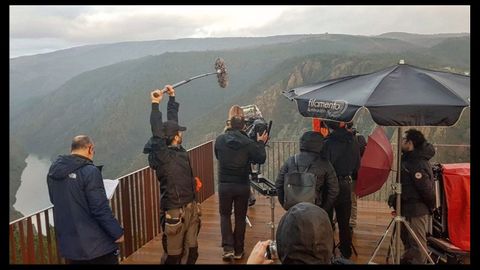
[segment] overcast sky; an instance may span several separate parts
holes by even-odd
[[[81,45],[127,41],[214,37],[253,37],[292,34],[308,34],[327,33],[362,35],[376,35],[388,32],[404,32],[424,34],[470,32],[470,6],[464,6],[10,6],[10,57],[43,53]]]

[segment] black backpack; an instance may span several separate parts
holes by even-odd
[[[317,177],[315,174],[308,172],[311,166],[315,161],[316,159],[302,172],[299,171],[297,161],[297,155],[294,156],[294,163],[297,171],[290,172],[285,175],[284,188],[284,209],[287,210],[291,207],[298,203],[303,202],[309,202],[315,205],[316,195],[316,183]]]
[[[155,138],[151,137],[144,146],[143,153],[148,155],[148,161],[149,165],[152,169],[157,170],[159,166],[158,162],[155,156],[154,150],[155,144],[154,139]]]

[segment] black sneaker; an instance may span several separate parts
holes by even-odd
[[[256,201],[256,199],[255,198],[251,199],[249,198],[248,202],[248,206],[250,207],[254,205],[255,205]]]
[[[234,258],[234,252],[232,251],[224,251],[222,257],[225,260],[230,260]]]
[[[233,258],[236,260],[239,260],[243,258],[244,254],[244,252],[240,252],[242,253],[235,253]]]
[[[350,256],[346,256],[342,254],[341,253],[340,258],[348,260],[350,260],[351,256],[350,254]]]

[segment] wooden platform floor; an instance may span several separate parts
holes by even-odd
[[[198,240],[199,244],[199,257],[196,264],[245,264],[248,256],[254,246],[258,241],[270,239],[271,235],[271,230],[268,224],[271,219],[270,199],[259,194],[256,195],[257,200],[256,204],[248,209],[248,215],[253,227],[246,227],[245,246],[246,255],[243,260],[223,261],[221,257],[222,253],[220,227],[220,217],[218,211],[218,197],[216,194],[202,203],[202,226],[200,231]],[[371,201],[363,201],[359,200],[358,207],[358,224],[353,235],[353,244],[358,253],[358,256],[353,255],[351,259],[358,264],[366,264],[369,260],[377,243],[385,231],[387,226],[391,220],[391,215],[386,203]],[[161,236],[159,235],[126,259],[121,262],[124,264],[159,264],[163,249],[161,245]],[[390,238],[388,238],[382,246],[375,260],[376,263],[385,263],[385,259]],[[280,205],[275,196],[275,227],[285,212]],[[334,232],[336,241],[338,241],[338,229]]]

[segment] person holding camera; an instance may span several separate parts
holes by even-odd
[[[314,174],[316,179],[314,187],[315,189],[315,196],[311,202],[321,207],[326,211],[331,211],[333,207],[336,198],[339,192],[338,181],[333,167],[330,162],[321,155],[323,146],[323,137],[319,132],[311,131],[307,131],[300,137],[300,153],[293,156],[289,157],[281,168],[275,183],[278,199],[283,208],[286,209],[285,200],[285,179],[290,172],[303,171]]]
[[[282,217],[278,225],[276,236],[276,241],[267,240],[258,242],[252,251],[247,261],[247,264],[269,264],[273,263],[273,259],[279,259],[282,264],[330,264],[335,263],[333,252],[331,247],[334,240],[332,227],[327,212],[318,206],[307,202],[301,202],[291,207]]]
[[[243,111],[239,106],[235,105],[230,109],[229,118],[225,132],[216,138],[214,149],[215,155],[219,162],[218,169],[218,176],[219,182],[218,186],[220,219],[223,253],[222,257],[226,260],[231,259],[241,259],[244,254],[244,241],[246,225],[246,217],[248,206],[248,200],[250,196],[250,185],[249,174],[251,170],[250,165],[253,161],[253,163],[263,164],[266,159],[265,142],[269,139],[266,131],[261,134],[257,134],[257,140],[255,141],[249,138],[243,130],[245,126]],[[232,204],[234,209],[235,217],[235,227],[233,231],[231,222]]]
[[[199,205],[196,201],[196,181],[193,175],[192,169],[187,151],[182,146],[182,133],[186,128],[178,125],[178,115],[179,103],[175,101],[175,90],[168,84],[163,90],[155,90],[151,92],[151,98],[152,108],[150,116],[151,129],[153,135],[144,148],[144,153],[148,155],[149,165],[155,170],[157,178],[160,184],[160,219],[162,230],[162,243],[164,251],[161,261],[162,264],[194,264],[198,257],[198,243],[197,239],[200,228],[200,210]],[[162,123],[162,114],[159,109],[159,105],[165,92],[170,96],[167,106],[167,121]]]
[[[402,185],[401,208],[401,213],[404,217],[424,247],[427,248],[427,242],[426,235],[428,227],[428,217],[432,212],[435,206],[434,184],[432,168],[429,161],[435,154],[435,150],[433,146],[427,142],[423,134],[419,131],[415,129],[410,129],[405,132],[406,136],[403,138],[401,148],[402,152],[401,163],[401,181]],[[424,264],[426,261],[426,255],[418,245],[405,226],[401,226],[401,238],[405,248],[401,261],[402,264]]]

